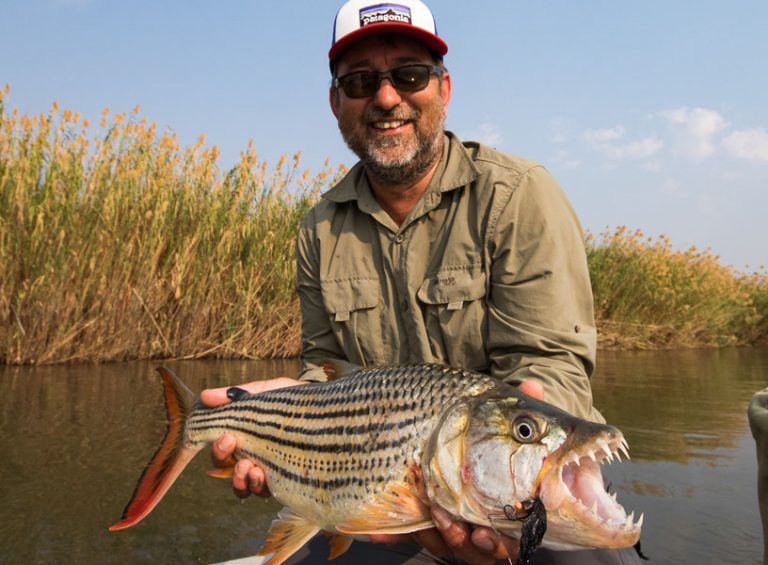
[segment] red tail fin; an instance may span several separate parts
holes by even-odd
[[[169,370],[161,366],[158,370],[162,377],[168,424],[166,434],[160,446],[141,475],[131,498],[123,513],[121,520],[109,528],[110,532],[130,527],[142,520],[158,503],[195,454],[201,449],[202,445],[191,447],[184,445],[184,423],[196,404],[196,396]]]

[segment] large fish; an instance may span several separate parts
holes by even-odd
[[[514,387],[485,375],[435,364],[365,369],[328,383],[313,383],[242,397],[224,406],[207,409],[171,371],[160,367],[169,422],[165,438],[142,475],[120,521],[109,530],[120,530],[134,525],[150,513],[195,454],[226,431],[238,439],[236,457],[256,460],[266,469],[268,486],[273,496],[288,508],[273,522],[260,555],[271,555],[265,563],[280,564],[320,531],[331,532],[331,558],[344,553],[353,539],[376,533],[404,533],[432,527],[430,505],[437,504],[456,517],[522,539],[523,553],[530,554],[546,529],[542,545],[556,549],[617,548],[633,546],[639,539],[642,516],[636,523],[604,488],[599,463],[626,451],[626,443],[618,428],[584,421],[546,403],[524,395]]]

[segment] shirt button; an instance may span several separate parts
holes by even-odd
[[[394,239],[395,243],[400,244],[404,241],[405,238],[403,234],[398,234]]]

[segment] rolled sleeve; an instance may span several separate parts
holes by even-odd
[[[300,302],[302,325],[301,380],[322,382],[327,380],[327,375],[320,365],[326,361],[345,358],[332,331],[328,314],[324,309],[320,284],[319,263],[314,227],[315,215],[311,210],[305,217],[299,230],[296,246],[297,266],[297,289]]]
[[[605,421],[593,406],[589,378],[594,371],[596,351],[596,332],[591,291],[582,231],[574,212],[557,183],[542,166],[534,166],[525,173],[501,212],[493,238],[494,248],[488,306],[488,347],[492,374],[515,384],[527,379],[538,380],[544,386],[546,400],[572,413],[597,421]]]

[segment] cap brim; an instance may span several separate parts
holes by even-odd
[[[441,56],[445,55],[448,50],[448,46],[440,37],[420,28],[407,24],[393,22],[366,26],[356,30],[348,34],[334,44],[329,51],[329,59],[332,63],[340,54],[352,44],[365,37],[383,33],[395,33],[410,36],[424,44],[430,50]]]

